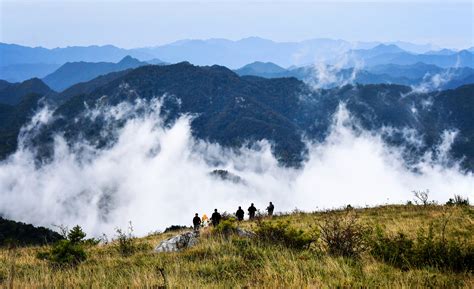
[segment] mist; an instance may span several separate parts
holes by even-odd
[[[456,164],[447,166],[444,158],[457,134],[446,131],[444,141],[439,144],[440,158],[434,159],[428,155],[416,164],[408,166],[402,159],[403,148],[388,146],[382,139],[382,132],[368,132],[357,128],[357,122],[342,104],[334,115],[330,134],[323,143],[306,142],[310,153],[300,169],[281,167],[272,153],[271,142],[262,141],[251,148],[230,149],[193,138],[190,122],[194,116],[187,115],[180,117],[172,126],[165,126],[159,115],[161,105],[159,97],[150,102],[139,100],[133,104],[125,103],[104,110],[90,109],[85,117],[96,117],[101,114],[112,124],[124,119],[124,126],[113,128],[116,140],[112,145],[99,149],[83,140],[69,146],[61,134],[56,134],[52,161],[38,164],[35,160],[35,148],[30,146],[28,141],[40,127],[53,119],[52,109],[42,108],[20,134],[18,150],[0,164],[0,214],[7,218],[52,228],[56,225],[81,225],[90,236],[112,235],[115,228],[125,228],[131,220],[136,234],[140,236],[176,224],[190,225],[194,213],[210,214],[215,207],[221,211],[235,212],[239,205],[246,209],[252,201],[262,211],[271,200],[275,205],[277,213],[295,210],[312,211],[344,206],[368,206],[403,203],[413,199],[412,190],[430,190],[430,199],[443,203],[456,193],[473,199],[474,178],[471,172],[462,172]],[[240,177],[241,181],[228,181],[210,173],[216,169],[223,169]]]

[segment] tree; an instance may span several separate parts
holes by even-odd
[[[412,191],[414,195],[415,199],[415,203],[417,203],[417,205],[420,201],[423,206],[427,206],[429,203],[428,198],[429,200],[429,191],[428,189],[425,191],[415,191],[417,190]]]
[[[82,242],[85,237],[86,237],[86,233],[83,232],[82,228],[78,225],[74,226],[69,232],[67,236],[71,243],[76,244]]]

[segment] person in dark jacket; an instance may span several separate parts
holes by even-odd
[[[239,206],[237,211],[236,212],[236,218],[237,216],[238,221],[242,221],[244,218],[244,212],[241,208],[241,206]]]
[[[267,211],[269,216],[272,216],[274,211],[274,204],[273,206],[272,202],[270,202],[268,208],[267,206]]]
[[[194,218],[193,219],[193,223],[194,229],[195,231],[199,231],[201,223],[201,220],[199,216],[198,217],[198,213],[196,213]]]
[[[251,203],[251,205],[248,209],[249,215],[249,219],[251,220],[255,218],[255,214],[257,210],[253,203]]]
[[[216,208],[213,214],[212,213],[211,219],[213,226],[215,227],[220,223],[221,217],[222,219],[220,212],[219,214]]]

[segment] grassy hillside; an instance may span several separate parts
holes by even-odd
[[[217,234],[208,227],[202,231],[199,245],[181,252],[171,253],[153,253],[153,248],[162,240],[175,235],[176,231],[153,235],[133,240],[135,250],[130,256],[124,257],[117,251],[117,241],[102,245],[86,245],[87,260],[74,267],[57,267],[37,258],[37,253],[50,249],[46,247],[28,247],[13,249],[0,249],[0,285],[8,286],[12,281],[14,287],[61,287],[65,288],[80,287],[103,287],[114,288],[137,287],[172,288],[230,288],[239,287],[262,288],[320,288],[349,287],[389,287],[474,288],[474,278],[472,270],[472,258],[469,266],[459,270],[416,265],[398,266],[389,260],[383,260],[373,250],[373,245],[364,242],[357,257],[345,257],[330,254],[329,246],[324,242],[322,232],[333,219],[339,225],[348,220],[355,220],[356,228],[364,231],[363,239],[374,241],[376,235],[395,236],[402,231],[409,240],[429,236],[430,226],[435,240],[442,240],[462,245],[469,256],[473,256],[474,208],[470,206],[417,206],[413,205],[399,206],[392,205],[373,208],[340,210],[331,212],[303,213],[299,212],[263,219],[263,223],[282,224],[287,223],[287,227],[303,230],[305,235],[315,239],[308,248],[292,249],[280,242],[269,242],[257,237],[252,240],[230,235]],[[257,231],[263,226],[257,222],[244,222],[241,227]],[[396,248],[389,248],[392,253]]]

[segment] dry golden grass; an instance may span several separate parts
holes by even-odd
[[[145,288],[149,287],[158,288],[166,285],[170,288],[237,288],[243,287],[258,288],[332,288],[336,287],[411,288],[474,288],[474,279],[472,273],[453,273],[432,268],[414,269],[403,271],[379,261],[367,254],[359,260],[330,256],[315,250],[293,250],[276,245],[268,245],[248,241],[244,247],[238,245],[235,237],[225,238],[213,235],[206,229],[202,234],[200,243],[191,249],[175,253],[153,253],[153,247],[163,240],[177,233],[158,234],[136,239],[136,243],[140,249],[130,257],[123,257],[116,251],[114,243],[87,247],[87,260],[74,268],[60,269],[53,268],[46,262],[36,258],[37,252],[46,250],[46,247],[29,247],[12,250],[0,249],[0,286],[19,288]],[[466,237],[472,244],[474,228],[473,207],[417,206],[385,206],[376,208],[358,209],[354,211],[364,223],[374,227],[381,226],[386,232],[402,232],[414,236],[421,227],[426,227],[431,223],[441,227],[447,219],[446,234],[450,237]],[[323,218],[326,213],[294,213],[273,218],[289,221],[292,225],[307,229]],[[252,227],[253,223],[243,222],[242,227]],[[340,211],[336,214],[346,214],[346,211]],[[160,270],[164,273],[165,281]]]

